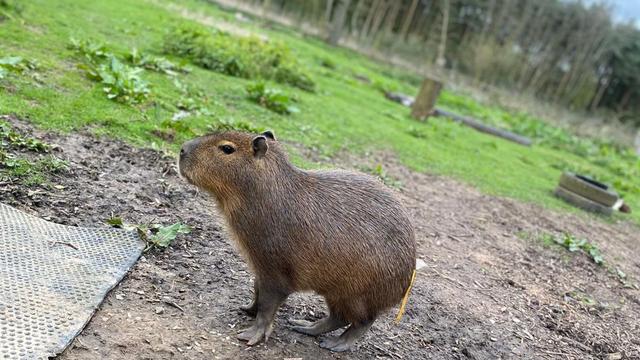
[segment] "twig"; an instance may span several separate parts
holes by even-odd
[[[402,358],[399,355],[389,350],[386,350],[374,344],[372,344],[373,347],[379,351],[390,357]]]
[[[79,248],[74,245],[70,243],[58,241],[54,241],[49,243],[52,245],[54,245],[58,244],[67,246],[72,248],[76,250],[79,250]]]
[[[170,301],[164,300],[163,301],[164,303],[177,309],[183,312],[184,312],[184,309],[182,307],[175,303]]]
[[[463,288],[467,288],[468,287],[459,281],[441,273],[435,269],[433,267],[432,269],[436,274],[445,279],[449,281],[457,284],[461,287]]]

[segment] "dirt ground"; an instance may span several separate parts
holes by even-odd
[[[319,348],[317,339],[291,332],[285,319],[292,317],[314,320],[326,314],[321,298],[311,294],[294,294],[279,311],[274,333],[267,343],[251,348],[235,339],[236,332],[248,326],[251,320],[237,309],[251,298],[251,276],[226,235],[212,201],[184,182],[175,174],[174,159],[157,152],[133,148],[119,141],[97,138],[85,132],[71,135],[56,135],[35,131],[23,122],[12,119],[13,124],[24,132],[60,146],[56,155],[69,161],[69,173],[51,178],[51,182],[59,187],[25,187],[10,183],[0,184],[0,201],[61,224],[84,226],[108,226],[104,221],[114,214],[133,224],[183,222],[194,228],[191,234],[181,237],[167,250],[146,252],[124,281],[108,295],[87,328],[58,359],[363,359],[380,358],[431,359],[640,359],[640,292],[635,286],[625,287],[618,276],[595,264],[584,254],[569,252],[558,246],[545,246],[536,239],[542,233],[561,233],[567,231],[590,240],[601,248],[606,262],[623,270],[634,285],[640,278],[640,232],[637,226],[627,223],[612,224],[589,217],[558,213],[533,205],[487,195],[452,179],[407,171],[390,157],[383,159],[387,170],[405,184],[397,193],[410,212],[417,233],[418,253],[426,265],[420,269],[402,322],[393,324],[396,308],[378,320],[362,342],[350,353],[334,354]],[[337,165],[346,167],[358,162],[345,156]]]

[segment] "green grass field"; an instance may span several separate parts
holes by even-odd
[[[311,149],[329,164],[331,157],[345,150],[359,154],[382,151],[394,153],[410,169],[451,176],[474,185],[485,192],[578,212],[551,195],[562,170],[579,171],[614,185],[635,212],[628,217],[640,223],[640,161],[631,150],[598,139],[582,139],[523,113],[513,113],[489,104],[480,104],[463,95],[444,91],[437,106],[482,119],[489,123],[532,137],[536,144],[529,148],[476,132],[445,119],[432,119],[423,124],[409,118],[409,109],[385,99],[381,90],[388,89],[415,94],[420,81],[418,77],[374,62],[351,51],[327,46],[320,40],[302,36],[296,31],[275,25],[263,29],[261,21],[239,22],[234,15],[206,2],[193,0],[178,2],[159,0],[137,1],[35,0],[28,2],[8,1],[0,21],[0,59],[17,56],[36,63],[36,68],[5,72],[0,78],[0,114],[14,114],[47,129],[66,132],[88,127],[95,133],[121,138],[140,146],[176,151],[184,140],[219,126],[273,129],[279,138]],[[257,79],[225,75],[235,71],[237,55],[241,69],[253,60],[232,52],[239,35],[226,36],[216,45],[221,49],[229,48],[232,63],[222,73],[193,64],[198,55],[188,56],[163,53],[167,37],[173,36],[176,27],[199,26],[210,32],[215,24],[240,27],[266,37],[280,49],[287,49],[294,60],[293,69],[307,74],[316,83],[313,93],[270,77],[266,84],[289,95],[299,112],[288,115],[278,114],[248,99],[246,87]],[[126,64],[126,55],[135,49],[144,54],[166,57],[176,65],[185,61],[191,72],[172,75],[146,69],[135,76],[148,85],[149,96],[135,104],[109,99],[102,84],[91,79],[77,66],[88,63],[86,57],[70,47],[71,38],[103,45]],[[304,167],[317,166],[301,156],[292,148],[294,161]],[[361,82],[354,75],[365,76],[372,82]],[[180,111],[187,117],[171,120]],[[373,168],[378,164],[362,164]],[[258,44],[256,54],[263,50]]]

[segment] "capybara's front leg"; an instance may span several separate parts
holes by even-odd
[[[263,340],[266,342],[272,331],[274,317],[277,311],[280,306],[288,296],[290,292],[285,290],[281,287],[276,286],[268,287],[269,282],[264,283],[260,282],[258,287],[257,308],[256,318],[252,326],[244,331],[238,334],[238,339],[247,341],[247,345],[252,346]]]

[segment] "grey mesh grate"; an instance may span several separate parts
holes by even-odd
[[[24,213],[6,205],[0,203],[0,359],[45,359],[61,352],[83,328],[106,295],[122,278],[139,257],[145,246],[135,233],[117,229],[71,227],[52,223]]]

